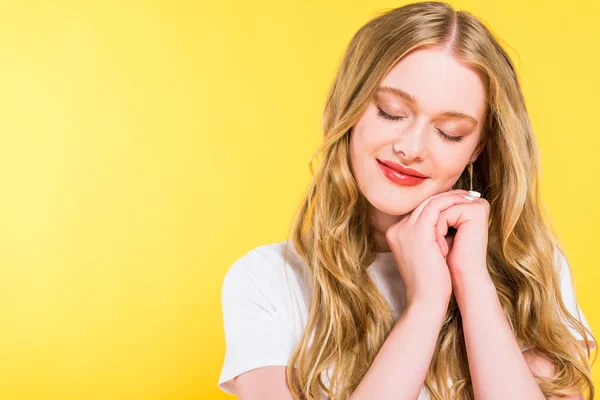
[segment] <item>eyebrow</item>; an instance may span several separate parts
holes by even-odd
[[[378,92],[389,93],[400,97],[412,104],[417,104],[417,99],[412,95],[398,88],[393,87],[389,86],[381,86],[378,88]],[[467,120],[474,124],[474,125],[478,125],[478,121],[473,117],[467,114],[457,111],[451,110],[449,111],[445,111],[439,115],[443,116],[462,119]]]

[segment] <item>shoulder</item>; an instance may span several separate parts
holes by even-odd
[[[556,246],[554,249],[555,270],[558,277],[563,301],[568,310],[572,313],[577,313],[577,302],[573,282],[571,269],[563,250]]]
[[[559,282],[562,295],[567,307],[568,308],[572,309],[573,304],[570,304],[575,300],[571,269],[563,250],[556,245],[554,248],[554,264],[555,272]]]
[[[286,366],[296,344],[294,316],[291,307],[290,290],[297,293],[299,288],[297,272],[302,266],[291,252],[285,260],[285,241],[259,246],[250,250],[234,261],[225,274],[222,286],[222,299],[223,319],[226,347],[225,356],[219,381],[219,387],[227,392],[235,394],[237,390],[234,383],[234,378],[247,371],[261,367]]]
[[[564,305],[570,315],[581,322],[587,330],[591,331],[590,326],[579,304],[576,289],[572,275],[572,271],[568,261],[563,250],[555,246],[555,265],[557,272],[560,286],[561,298]],[[566,320],[564,320],[569,330],[584,348],[586,340],[578,329],[575,328],[571,322]],[[592,348],[596,348],[596,342],[587,340]]]
[[[261,245],[251,249],[240,257],[236,259],[228,269],[225,275],[223,284],[227,286],[232,286],[252,282],[256,285],[267,285],[279,281],[286,273],[285,267],[288,266],[287,274],[291,268],[294,274],[303,273],[301,263],[291,244],[288,244],[288,252],[287,259],[285,259],[286,241],[272,243]]]
[[[281,304],[288,299],[289,291],[297,292],[306,287],[306,272],[303,264],[290,242],[288,246],[288,254],[285,259],[286,241],[272,243],[261,245],[251,249],[234,261],[225,274],[222,285],[222,300],[224,304],[234,298],[249,301],[259,301],[264,304],[274,313]]]

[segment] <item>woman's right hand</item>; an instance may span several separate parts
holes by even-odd
[[[436,194],[426,199],[410,213],[389,228],[385,236],[405,284],[407,297],[407,306],[416,302],[448,302],[452,293],[452,285],[451,276],[440,243],[445,238],[436,238],[435,227],[439,219],[440,213],[453,205],[473,201],[463,196],[470,196],[466,190],[457,189]]]

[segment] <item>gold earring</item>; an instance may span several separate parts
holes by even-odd
[[[473,191],[473,163],[470,159],[469,162],[468,169],[469,173],[470,187],[470,189],[468,190]]]

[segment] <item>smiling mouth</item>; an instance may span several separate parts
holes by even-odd
[[[426,178],[428,177],[424,175],[415,170],[413,170],[409,168],[403,167],[403,166],[392,161],[387,160],[383,161],[378,159],[376,159],[378,163],[382,164],[390,169],[395,171],[402,175],[406,176],[410,176],[420,178]]]
[[[377,161],[380,169],[387,180],[397,185],[404,186],[412,186],[417,185],[425,181],[427,178],[416,177],[411,175],[407,175],[397,171],[397,170],[391,168],[378,160]]]

